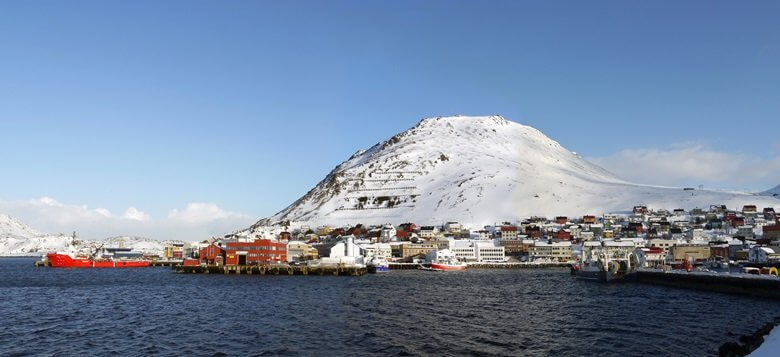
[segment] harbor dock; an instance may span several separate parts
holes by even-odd
[[[636,281],[642,283],[717,292],[738,294],[756,297],[776,299],[780,298],[780,279],[774,276],[766,275],[733,274],[723,273],[693,272],[676,271],[666,272],[658,270],[641,270],[636,273]]]
[[[327,276],[361,276],[367,273],[366,267],[350,266],[315,266],[259,265],[248,266],[240,265],[220,266],[212,265],[203,265],[191,266],[177,265],[173,268],[176,273],[191,274],[213,274],[236,275],[304,275]]]
[[[519,262],[517,263],[468,263],[468,269],[529,269],[552,268],[566,268],[570,267],[570,263],[527,263]],[[387,267],[391,270],[405,270],[422,269],[426,268],[429,264],[415,263],[389,263]]]
[[[182,264],[183,260],[154,260],[150,262],[150,267],[174,267],[174,266]]]

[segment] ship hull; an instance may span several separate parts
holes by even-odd
[[[432,263],[430,268],[433,270],[440,271],[455,271],[464,270],[466,269],[466,265],[456,265],[446,264],[436,263]]]
[[[52,253],[47,255],[47,257],[51,267],[60,268],[128,268],[149,267],[149,261],[133,260],[96,260],[88,258],[73,258],[65,254],[60,254]]]
[[[590,269],[584,268],[586,269],[580,269],[574,270],[574,274],[576,278],[585,280],[589,280],[600,281],[604,282],[608,281],[607,276],[607,272],[602,271],[599,269]]]
[[[369,273],[380,273],[389,271],[389,270],[388,266],[384,265],[369,265],[367,268]]]

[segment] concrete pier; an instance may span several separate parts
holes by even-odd
[[[528,269],[551,268],[566,268],[570,267],[570,263],[467,263],[467,269]],[[430,264],[414,263],[389,263],[388,268],[392,270],[397,270],[418,269],[425,268]]]
[[[767,275],[757,275],[737,274],[688,272],[676,271],[670,272],[642,270],[636,273],[636,281],[643,283],[701,290],[737,294],[757,297],[777,299],[780,298],[780,279],[776,277]]]
[[[572,265],[569,263],[468,263],[467,268],[470,269],[529,269],[552,268],[568,268]]]
[[[173,268],[177,273],[194,274],[213,274],[236,275],[304,275],[327,276],[361,276],[367,273],[366,267],[342,266],[297,266],[275,265],[237,266],[216,266],[212,265],[206,266],[189,266],[177,265]]]
[[[182,264],[182,260],[155,260],[150,262],[150,266],[153,267],[174,267],[174,266]]]

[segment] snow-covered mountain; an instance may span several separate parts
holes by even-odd
[[[534,215],[546,216],[594,214],[630,210],[634,205],[643,204],[659,208],[682,208],[707,207],[711,204],[725,204],[736,209],[748,203],[760,206],[778,206],[780,199],[743,193],[707,190],[693,191],[677,188],[641,185],[630,183],[585,160],[533,128],[515,123],[498,116],[471,117],[456,116],[424,119],[414,127],[368,149],[359,151],[338,166],[305,195],[277,214],[261,220],[244,232],[249,232],[286,220],[304,222],[308,224],[371,224],[413,222],[420,224],[439,224],[452,220],[477,226]]]
[[[43,235],[43,234],[31,228],[22,222],[16,219],[5,214],[0,213],[0,237],[7,237],[11,236],[22,237],[30,237],[39,236]]]
[[[758,194],[765,196],[771,196],[776,197],[780,196],[780,185],[778,185],[773,188],[762,192]]]
[[[102,241],[75,239],[71,236],[61,234],[57,235],[52,235],[39,232],[31,228],[22,222],[5,214],[0,214],[0,256],[35,256],[54,251],[68,251],[72,245],[77,250],[90,251],[100,246],[111,247],[124,247],[150,254],[162,255],[165,245],[172,242],[183,243],[178,241],[162,241],[141,237],[130,237],[122,236],[108,238]]]

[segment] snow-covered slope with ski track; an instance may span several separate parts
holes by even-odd
[[[725,204],[732,208],[740,208],[743,203],[777,207],[780,201],[776,198],[743,193],[707,190],[686,191],[682,189],[634,184],[623,180],[566,149],[534,128],[509,121],[499,116],[474,117],[457,116],[424,119],[414,127],[364,151],[359,151],[332,171],[308,193],[288,207],[271,217],[259,221],[246,232],[286,220],[319,224],[371,224],[413,222],[420,224],[438,224],[452,220],[478,226],[530,216],[578,215],[630,210],[634,205],[643,204],[658,208],[680,208],[707,207],[711,204]]]

